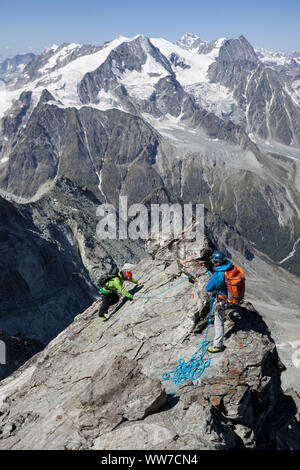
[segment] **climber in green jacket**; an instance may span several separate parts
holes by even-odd
[[[110,306],[118,303],[119,299],[117,292],[118,291],[123,295],[131,300],[136,301],[139,297],[135,297],[123,288],[123,282],[128,281],[140,286],[144,281],[138,281],[132,277],[132,273],[129,271],[119,271],[117,275],[108,280],[104,285],[100,287],[100,297],[102,301],[99,310],[98,315],[104,322],[107,318],[105,316]]]

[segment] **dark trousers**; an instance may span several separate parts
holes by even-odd
[[[111,294],[102,294],[100,295],[101,301],[101,303],[98,314],[101,317],[103,317],[107,312],[110,306],[115,304],[118,303],[119,299],[119,297],[116,292]]]

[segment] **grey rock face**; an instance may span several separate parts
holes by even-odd
[[[45,70],[42,69],[46,67],[48,72],[57,70],[72,61],[79,57],[97,52],[102,47],[89,45],[76,45],[70,48],[68,43],[63,43],[59,46],[53,46],[46,49],[40,54],[34,57],[26,66],[23,71],[22,75],[19,76],[15,84],[16,88],[37,79],[45,74]],[[60,58],[49,66],[49,62],[55,55],[59,55],[62,53]]]
[[[3,157],[11,148],[9,160],[0,173],[0,182],[4,190],[27,199],[40,192],[45,192],[55,179],[64,175],[78,185],[87,187],[102,202],[106,201],[118,208],[119,194],[128,196],[128,204],[138,203],[146,199],[150,201],[152,193],[159,188],[166,188],[169,202],[185,202],[202,203],[232,225],[260,249],[279,262],[290,253],[299,235],[297,208],[297,195],[290,181],[293,177],[293,168],[277,158],[262,154],[240,126],[223,121],[207,111],[195,111],[190,100],[186,99],[179,89],[176,97],[170,100],[171,93],[163,91],[178,87],[175,79],[167,77],[158,81],[157,88],[156,106],[176,115],[184,106],[183,121],[199,131],[204,128],[209,137],[224,142],[221,150],[214,149],[215,155],[199,141],[198,150],[192,153],[165,142],[163,137],[141,118],[116,110],[101,111],[88,107],[63,109],[52,104],[52,96],[46,91],[42,94],[39,105],[30,113],[30,95],[24,94],[16,104],[14,114],[2,120],[8,142],[3,141]],[[266,219],[272,227],[272,232],[266,228]],[[240,156],[237,148],[242,148],[244,153]],[[297,262],[292,271],[298,272]],[[235,159],[241,160],[237,167]],[[180,155],[178,159],[174,159],[175,154]],[[25,119],[26,129],[22,128]],[[165,97],[160,100],[161,93]]]
[[[2,188],[8,191],[26,198],[33,196],[43,184],[53,181],[55,177],[63,175],[71,179],[77,184],[84,186],[93,191],[97,197],[104,198],[99,189],[99,176],[101,170],[103,185],[102,190],[107,198],[113,202],[118,198],[114,188],[119,188],[123,180],[128,188],[128,198],[132,200],[131,192],[135,193],[134,199],[143,198],[156,187],[162,185],[161,179],[154,167],[157,149],[159,144],[159,135],[147,124],[139,118],[114,110],[103,112],[90,108],[83,108],[79,111],[71,108],[65,110],[48,104],[44,102],[46,96],[44,93],[39,104],[32,113],[19,141],[13,148],[8,166],[2,174]],[[129,181],[141,177],[142,186],[133,188]],[[15,177],[18,173],[19,183],[15,184]],[[127,166],[131,162],[131,169],[129,173]]]
[[[110,319],[105,324],[96,318],[97,302],[84,312],[76,317],[73,323],[44,349],[14,374],[1,383],[0,449],[62,449],[66,448],[101,449],[217,449],[258,448],[262,449],[299,448],[299,438],[296,401],[291,397],[283,394],[280,385],[280,374],[284,368],[279,359],[275,345],[261,316],[248,301],[230,312],[225,323],[225,352],[211,357],[211,362],[197,384],[186,382],[171,396],[166,395],[174,389],[174,384],[160,381],[162,372],[173,369],[181,356],[188,360],[204,339],[209,299],[204,289],[208,279],[206,270],[201,267],[193,283],[186,281],[170,290],[165,297],[121,303],[117,308],[112,307]],[[158,240],[149,243],[149,250],[154,258],[141,261],[132,269],[136,277],[145,279],[141,295],[152,295],[183,280],[184,276],[179,267],[182,256],[195,249],[195,245],[185,240]],[[205,260],[213,250],[213,244],[205,238],[199,256]],[[284,431],[289,425],[290,433],[284,438]],[[210,329],[209,340],[213,333]]]
[[[203,153],[200,159],[198,154],[191,154],[184,161],[182,169],[182,196],[184,200],[190,198],[194,201],[201,202],[212,211],[241,233],[245,238],[254,243],[256,248],[264,252],[277,262],[284,258],[282,250],[283,245],[286,247],[294,226],[297,234],[298,232],[297,210],[294,212],[293,206],[289,206],[288,213],[284,211],[285,204],[278,200],[286,193],[286,189],[277,182],[271,183],[271,177],[264,178],[262,173],[253,177],[252,171],[234,169],[226,170],[226,163],[222,166],[208,160]],[[278,226],[278,215],[287,216],[286,223]],[[267,227],[274,227],[262,236],[268,219]],[[270,158],[268,169],[274,164],[274,159]],[[229,185],[224,184],[227,174],[230,181]],[[238,198],[237,206],[231,202]],[[293,249],[291,244],[288,249]],[[281,243],[284,238],[285,242]]]
[[[195,129],[204,129],[209,138],[214,138],[237,145],[244,150],[249,150],[255,153],[259,151],[258,150],[254,143],[250,140],[248,136],[241,126],[235,124],[229,120],[225,121],[219,118],[212,113],[205,110],[197,110],[192,113],[190,111],[190,107],[188,107],[187,112],[183,113],[182,120]]]
[[[32,92],[23,92],[15,103],[10,111],[10,114],[4,117],[2,121],[2,131],[5,136],[16,139],[16,134],[19,129],[24,117],[25,117],[28,110],[30,106],[31,102]]]
[[[291,98],[291,94],[287,90],[287,80],[276,71],[263,65],[259,60],[253,48],[243,36],[236,40],[228,40],[221,47],[217,60],[210,66],[208,74],[211,81],[220,83],[232,90],[239,107],[244,113],[244,118],[240,122],[248,133],[252,133],[265,140],[271,139],[287,145],[299,146],[300,140],[299,129],[297,123],[300,117],[300,109]]]
[[[73,276],[72,273],[80,270],[78,261],[69,257],[67,252],[61,249],[58,241],[41,235],[40,230],[26,215],[26,210],[20,211],[18,207],[1,199],[1,288],[1,328],[6,332],[13,335],[19,333],[23,336],[37,340],[45,344],[60,331],[60,321],[66,326],[73,320],[72,308],[78,313],[90,303],[91,299],[87,282],[79,277]],[[67,248],[67,240],[64,247]]]
[[[176,53],[171,53],[169,60],[173,66],[182,68],[183,69],[188,69],[192,68],[183,61]]]
[[[63,177],[56,184],[48,195],[43,197],[37,202],[21,206],[1,199],[1,227],[0,236],[1,270],[0,288],[1,294],[1,329],[12,335],[20,334],[27,339],[34,339],[45,345],[73,320],[75,315],[87,308],[97,291],[94,284],[100,275],[115,262],[122,264],[129,259],[133,261],[138,259],[145,251],[136,243],[126,240],[121,247],[118,240],[98,240],[96,231],[98,220],[96,213],[99,203],[95,196],[86,189],[79,188]]]
[[[146,62],[148,54],[159,64],[173,77],[174,74],[167,59],[162,55],[158,49],[153,46],[149,39],[143,36],[139,36],[129,43],[125,42],[114,49],[109,55],[105,62],[98,68],[94,71],[86,74],[78,86],[79,97],[84,104],[95,101],[100,90],[102,89],[106,92],[114,89],[118,84],[118,80],[120,75],[127,71],[134,71],[141,72],[143,66]]]
[[[190,100],[191,99],[176,80],[175,75],[169,62],[153,44],[145,36],[138,36],[135,40],[123,43],[117,47],[110,53],[105,62],[93,72],[88,72],[83,78],[78,86],[78,92],[81,102],[85,104],[92,103],[99,103],[98,95],[100,91],[111,92],[116,99],[116,103],[120,103],[123,109],[134,114],[140,114],[145,112],[157,117],[162,116],[168,113],[174,116],[179,116],[184,98]],[[146,73],[145,80],[147,80],[147,76],[157,76],[157,82],[149,99],[141,93],[140,97],[131,93],[130,88],[126,85],[122,84],[121,78],[126,73],[134,71],[141,73],[144,65],[150,57],[168,75],[159,79],[160,74],[154,71]]]
[[[32,106],[32,92],[22,92],[19,99],[15,101],[8,114],[4,116],[0,123],[0,150],[2,158],[8,158],[9,155],[13,148],[16,144],[26,125]]]
[[[259,61],[253,48],[250,43],[246,40],[244,36],[241,36],[237,39],[232,39],[226,40],[223,44],[220,49],[218,60],[222,62],[232,63],[242,61],[248,62],[252,62],[258,65]]]
[[[166,394],[159,380],[150,378],[140,372],[140,368],[136,361],[127,359],[124,355],[124,357],[117,357],[109,369],[104,375],[102,366],[94,373],[88,386],[79,396],[70,400],[65,404],[64,408],[67,415],[69,414],[74,419],[74,411],[76,414],[76,420],[79,426],[80,433],[85,439],[90,439],[99,435],[99,425],[105,434],[110,432],[124,421],[131,422],[142,420],[148,415],[155,412],[163,406],[167,400]],[[78,412],[80,407],[83,411]]]
[[[43,349],[45,345],[35,340],[23,338],[21,335],[16,336],[8,335],[4,331],[0,331],[0,338],[1,344],[3,348],[3,359],[1,354],[0,369],[0,380],[2,380],[6,377],[10,375],[17,369],[21,366],[34,355]]]

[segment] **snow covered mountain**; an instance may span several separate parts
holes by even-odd
[[[26,65],[32,61],[35,56],[33,53],[26,53],[28,54],[17,55],[11,58],[8,58],[2,61],[0,56],[0,79],[4,81],[8,81],[13,79],[19,76],[23,72]]]
[[[294,51],[288,53],[279,51],[270,51],[266,49],[256,46],[252,47],[260,61],[266,65],[275,67],[279,69],[280,68],[287,71],[289,70],[291,71],[296,69],[300,67],[300,52]],[[176,44],[185,49],[190,50],[201,47],[203,48],[210,44],[209,42],[201,40],[200,37],[192,33],[187,33],[180,38],[176,43]]]
[[[200,42],[201,43],[205,43],[205,41],[201,41],[200,37],[192,33],[185,33],[177,42],[176,40],[176,44],[185,49],[189,49],[194,47],[193,45],[196,43]]]
[[[120,37],[100,48],[75,44],[63,44],[59,47],[55,45],[48,48],[28,65],[14,87],[7,87],[7,100],[2,109],[2,114],[12,101],[21,92],[29,89],[33,92],[36,103],[45,87],[57,101],[61,101],[62,105],[79,107],[88,102],[103,110],[113,106],[120,109],[132,111],[134,107],[140,109],[150,107],[142,101],[154,101],[154,97],[165,84],[171,81],[183,93],[182,88],[187,88],[198,100],[202,100],[203,106],[209,108],[215,105],[216,110],[219,115],[220,103],[218,99],[218,92],[221,100],[225,101],[224,107],[228,109],[226,98],[231,92],[218,85],[210,84],[206,75],[208,68],[218,54],[222,41],[217,41],[216,47],[207,53],[199,54],[187,51],[163,39],[149,39],[141,35],[131,39]],[[153,104],[151,112],[162,114]],[[233,101],[231,96],[228,97],[229,106]],[[87,83],[92,80],[92,84]]]
[[[300,71],[300,53],[295,51],[293,52],[287,53],[276,51],[269,51],[263,48],[255,47],[255,51],[257,55],[261,62],[262,62],[266,65],[276,67],[276,68],[288,71]]]
[[[299,100],[299,79],[292,82],[264,65],[266,57],[261,61],[252,47],[245,38],[231,39],[224,38],[207,43],[194,35],[185,35],[176,45],[163,39],[151,39],[139,35],[131,39],[121,37],[100,47],[71,44],[53,45],[30,62],[14,86],[8,86],[6,92],[7,100],[2,105],[2,115],[12,101],[24,91],[31,90],[36,104],[44,88],[50,92],[56,101],[63,105],[80,107],[84,104],[91,104],[102,110],[113,107],[136,114],[147,113],[157,118],[164,116],[168,113],[177,118],[184,115],[183,104],[192,101],[195,106],[214,113],[217,117],[230,119],[255,137],[287,145],[300,146],[300,138],[297,123],[300,119]],[[169,99],[166,107],[166,94],[172,96],[173,105]]]
[[[151,198],[151,194],[159,187],[167,188],[170,201],[202,202],[211,210],[220,215],[259,248],[285,267],[300,274],[300,197],[300,81],[265,64],[245,37],[206,42],[188,33],[175,44],[161,38],[150,38],[140,35],[130,38],[120,37],[99,47],[76,44],[53,45],[34,58],[17,79],[1,85],[0,94],[0,183],[2,190],[24,198],[32,198],[46,191],[57,177],[65,175],[77,184],[86,186],[100,199],[117,203],[118,192],[128,195],[131,203]]]

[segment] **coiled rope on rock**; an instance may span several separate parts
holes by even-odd
[[[180,386],[187,380],[192,380],[196,386],[199,380],[206,368],[210,366],[210,359],[207,348],[210,342],[207,338],[211,322],[215,293],[211,296],[209,312],[205,336],[199,347],[188,361],[181,357],[178,361],[178,365],[173,370],[163,373],[161,377],[161,382],[166,381],[172,381],[176,386]],[[162,291],[150,296],[137,296],[138,298],[145,299],[153,298],[163,294],[176,287],[197,273],[199,269],[196,271],[189,275],[184,279],[172,286]],[[210,271],[206,269],[206,270],[210,277]]]

